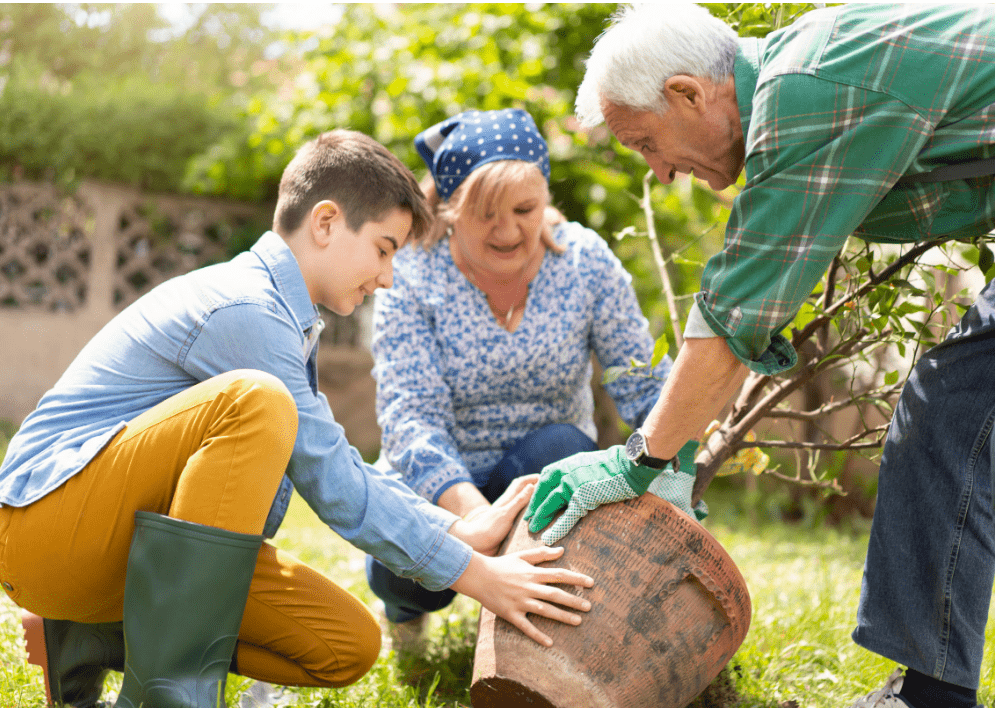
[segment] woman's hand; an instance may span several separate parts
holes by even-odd
[[[591,577],[563,568],[537,568],[536,563],[555,560],[563,554],[563,548],[538,547],[492,558],[475,553],[468,567],[451,588],[476,600],[500,617],[504,618],[533,640],[545,646],[552,646],[553,642],[528,619],[527,614],[531,613],[575,626],[581,622],[581,616],[568,611],[564,607],[582,611],[590,611],[591,603],[587,600],[550,584],[563,584],[590,587],[595,583]]]
[[[461,519],[454,523],[448,532],[464,541],[475,550],[486,556],[493,556],[510,531],[518,514],[525,506],[531,497],[539,475],[528,475],[514,480],[500,497],[491,505],[485,504],[474,509]]]

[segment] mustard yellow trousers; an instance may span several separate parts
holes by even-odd
[[[259,371],[241,370],[217,376],[167,400],[131,421],[84,469],[54,491],[26,507],[0,507],[0,575],[9,583],[8,594],[18,605],[42,617],[83,622],[122,621],[126,569],[136,511],[143,510],[240,533],[260,534],[290,457],[296,436],[297,416],[294,400],[280,380]],[[239,674],[283,686],[342,686],[355,682],[371,668],[380,650],[380,627],[370,611],[357,599],[322,574],[266,542],[260,550],[240,630],[236,658]]]

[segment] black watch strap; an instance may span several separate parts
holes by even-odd
[[[676,472],[678,467],[678,458],[664,459],[651,456],[647,451],[646,440],[641,430],[637,429],[631,435],[626,443],[626,453],[631,462],[636,465],[642,465],[653,469],[662,470],[670,463]]]
[[[659,458],[644,454],[639,459],[634,461],[635,464],[642,465],[653,469],[662,470],[667,466],[670,460]]]

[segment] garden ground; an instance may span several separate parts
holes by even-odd
[[[854,645],[849,636],[853,626],[867,535],[866,521],[844,528],[828,528],[816,522],[789,525],[771,520],[772,500],[716,487],[707,495],[712,512],[705,524],[731,554],[746,578],[753,602],[753,620],[747,638],[724,673],[694,705],[703,708],[840,708],[882,684],[895,665]],[[340,690],[290,689],[277,692],[275,702],[282,706],[326,708],[451,708],[468,705],[478,606],[468,598],[458,598],[454,605],[430,618],[431,644],[424,658],[401,665],[386,648],[373,670],[354,686]],[[364,579],[364,555],[324,527],[301,499],[296,496],[275,543],[322,571],[372,606],[375,600]],[[4,596],[0,596],[0,706],[7,708],[42,708],[45,699],[39,668],[26,664],[17,608]],[[988,708],[994,708],[993,610],[991,606],[979,701]],[[233,675],[227,684],[228,705],[239,706],[253,682]],[[110,674],[106,693],[113,696],[120,684],[120,674]]]

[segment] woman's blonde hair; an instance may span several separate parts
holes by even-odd
[[[471,209],[474,215],[482,219],[495,208],[510,184],[531,177],[534,171],[541,174],[539,167],[533,163],[521,160],[502,160],[484,164],[473,171],[447,201],[440,199],[431,174],[422,181],[421,186],[431,211],[434,217],[425,237],[420,241],[426,250],[449,234],[457,218],[466,209]],[[559,254],[566,249],[552,240],[552,224],[565,220],[560,214],[549,206],[550,196],[547,190],[547,206],[541,239],[546,247]]]

